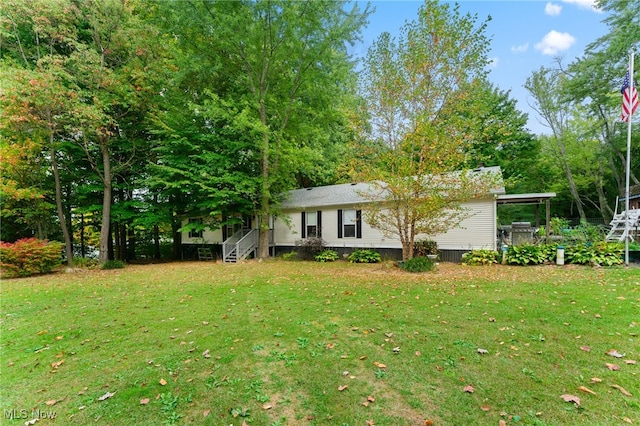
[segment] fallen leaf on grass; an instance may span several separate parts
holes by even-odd
[[[590,347],[588,346],[581,346],[580,349],[586,352],[590,352]]]
[[[425,419],[424,424],[424,426],[433,426],[433,421],[429,419]]]
[[[481,408],[481,410],[486,412],[490,411],[490,406],[486,405],[483,405],[479,408]]]
[[[332,343],[327,343],[326,345],[326,349],[332,349],[334,348],[334,344]]]
[[[473,393],[475,390],[473,386],[472,385],[468,385],[463,388],[463,391],[469,393]]]
[[[161,386],[165,386],[167,383],[167,381],[163,378],[161,379],[160,379],[159,383]]]
[[[576,396],[568,394],[564,394],[560,396],[565,402],[572,402],[576,404],[576,406],[580,406],[580,398]]]
[[[209,416],[209,415],[211,411],[212,410],[208,409],[203,412],[203,417],[205,417]]]
[[[597,394],[593,391],[584,386],[581,386],[577,389],[583,392],[588,393],[594,395],[596,395]]]
[[[150,400],[149,398],[144,398],[140,400],[140,405],[145,405],[149,404]]]
[[[115,392],[107,392],[102,396],[98,398],[99,401],[103,401],[112,397],[115,395]]]
[[[375,398],[372,396],[368,396],[367,399],[367,401],[371,402],[375,402]]]
[[[625,354],[621,354],[615,349],[611,349],[604,353],[607,355],[617,358],[622,358],[626,355]]]
[[[631,419],[627,417],[623,417],[622,420],[627,423],[631,424],[633,423]]]
[[[628,396],[632,396],[632,394],[630,393],[622,387],[616,384],[612,384],[611,387],[619,390],[623,395]]]
[[[52,406],[63,400],[64,399],[61,399],[57,400],[49,400],[44,403],[48,406]]]
[[[381,369],[385,369],[388,367],[384,364],[376,361],[375,360],[374,365],[377,367]]]
[[[273,408],[272,404],[268,403],[264,403],[262,406],[263,411],[264,410],[268,410],[272,408]]]
[[[637,364],[637,361],[636,360],[632,360],[628,359],[630,360],[624,360],[625,364],[629,365],[633,365]]]
[[[499,426],[506,426],[506,421],[502,419],[499,422]]]
[[[609,370],[614,371],[620,370],[620,367],[618,365],[609,363],[606,363],[606,366]]]
[[[51,363],[51,367],[55,369],[56,369],[62,365],[65,361],[63,360],[61,360],[57,362]]]
[[[203,357],[206,358],[211,358],[210,351],[208,348],[207,350],[205,350],[202,354]]]
[[[367,420],[366,423],[367,426],[375,426],[375,424],[373,420]]]
[[[590,383],[594,384],[597,383],[601,383],[602,381],[603,380],[597,377],[593,377],[590,382]]]
[[[489,352],[488,350],[480,348],[478,348],[477,351],[478,354],[488,354]]]
[[[338,387],[338,390],[342,392],[343,391],[348,388],[348,385],[342,385]]]

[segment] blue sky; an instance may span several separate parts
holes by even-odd
[[[593,0],[557,0],[547,1],[529,0],[525,1],[517,0],[489,1],[483,0],[457,1],[463,13],[477,14],[478,22],[483,22],[488,16],[492,17],[485,34],[492,39],[489,57],[492,61],[489,79],[503,91],[510,90],[510,97],[517,100],[519,109],[529,115],[528,128],[535,133],[548,133],[547,129],[539,123],[539,119],[535,113],[528,105],[532,101],[524,86],[527,77],[542,66],[554,66],[554,57],[561,57],[565,65],[582,55],[587,45],[606,33],[608,27],[602,22],[606,15],[593,7]],[[370,17],[370,23],[363,33],[364,43],[354,46],[353,53],[359,56],[364,56],[369,45],[384,31],[396,36],[406,20],[412,21],[417,18],[417,11],[424,1],[410,0],[370,1],[376,10]],[[366,2],[358,1],[361,5]]]

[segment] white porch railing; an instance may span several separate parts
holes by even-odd
[[[223,255],[223,262],[237,262],[244,259],[257,249],[258,245],[258,229],[246,230],[247,229],[238,231],[222,243]]]

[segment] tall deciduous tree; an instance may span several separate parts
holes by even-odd
[[[348,88],[346,83],[353,66],[348,56],[346,44],[355,41],[369,14],[355,6],[346,11],[344,3],[331,1],[304,2],[292,1],[193,1],[170,5],[175,9],[172,14],[180,25],[173,29],[194,62],[191,66],[201,69],[212,78],[194,94],[197,105],[207,97],[216,103],[218,116],[210,116],[212,123],[229,116],[242,127],[250,129],[253,137],[251,151],[257,156],[255,208],[260,222],[259,257],[269,257],[269,218],[277,201],[277,195],[292,187],[305,161],[299,161],[300,153],[317,152],[327,140],[319,128],[329,129],[336,118],[336,105]],[[202,89],[209,89],[210,96]],[[213,192],[220,190],[213,186]]]
[[[558,71],[542,68],[530,76],[527,80],[525,86],[535,100],[534,108],[544,120],[552,133],[551,141],[553,142],[555,156],[560,163],[569,187],[569,189],[581,221],[586,221],[583,202],[574,179],[574,173],[571,167],[567,150],[568,140],[572,138],[569,121],[571,117],[571,103],[562,99],[560,88],[564,75]]]
[[[621,103],[620,87],[628,64],[628,54],[631,49],[636,50],[636,64],[638,56],[638,46],[637,42],[640,38],[640,20],[637,12],[638,4],[632,1],[600,0],[597,5],[604,13],[604,22],[609,29],[606,33],[588,45],[583,56],[570,63],[563,71],[567,77],[561,88],[563,100],[582,105],[578,122],[581,132],[586,132],[600,142],[598,146],[598,158],[602,173],[593,178],[602,182],[604,190],[600,193],[589,192],[587,196],[593,199],[597,198],[598,209],[606,220],[610,215],[611,207],[617,196],[624,194],[625,183],[627,124],[620,121]],[[632,134],[630,180],[632,185],[640,182],[640,151],[638,147],[639,133],[634,130]],[[639,67],[636,65],[635,70],[637,80]]]
[[[465,163],[465,151],[474,137],[472,128],[465,123],[465,116],[480,105],[471,101],[471,94],[483,86],[486,72],[488,40],[484,33],[486,22],[476,26],[477,16],[461,15],[458,7],[427,0],[419,10],[417,20],[405,24],[397,41],[385,32],[374,42],[365,59],[362,85],[366,114],[370,118],[368,126],[361,126],[368,132],[362,139],[377,140],[379,151],[368,156],[368,166],[356,166],[356,179],[373,182],[374,188],[372,198],[384,197],[384,202],[368,210],[366,215],[367,221],[384,232],[399,237],[403,247],[403,259],[413,257],[414,241],[417,235],[434,235],[445,232],[458,224],[468,214],[460,205],[465,201],[487,193],[492,185],[496,183],[495,177],[485,180],[471,173],[454,171]]]

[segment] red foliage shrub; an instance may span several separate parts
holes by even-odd
[[[19,240],[14,243],[10,243],[0,242],[0,270],[2,274],[8,277],[24,277],[39,273],[47,273],[52,271],[56,267],[61,264],[62,258],[62,251],[63,245],[58,242],[51,242],[34,238],[27,238]]]

